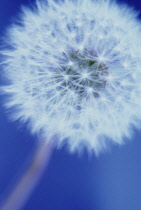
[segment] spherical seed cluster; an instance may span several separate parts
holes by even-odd
[[[24,8],[19,23],[11,26],[9,29],[9,34],[7,42],[10,47],[3,51],[4,59],[4,74],[9,81],[9,85],[3,87],[3,91],[9,93],[9,99],[7,103],[7,107],[14,107],[16,111],[12,114],[14,119],[19,119],[24,122],[28,121],[32,132],[41,133],[49,139],[56,134],[59,143],[65,142],[67,137],[71,150],[78,149],[84,144],[97,152],[106,145],[109,139],[118,144],[123,143],[123,136],[130,137],[131,133],[130,125],[137,125],[141,118],[141,38],[141,28],[134,11],[124,5],[121,6],[116,3],[109,0],[75,0],[66,0],[56,2],[50,0],[44,3],[37,1],[37,6],[33,10]]]

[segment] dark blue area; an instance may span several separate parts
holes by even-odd
[[[122,147],[112,147],[111,150],[97,157],[93,155],[91,157],[85,152],[80,156],[77,154],[69,154],[64,146],[61,150],[54,150],[54,152],[48,168],[46,170],[39,184],[32,195],[29,199],[24,209],[22,210],[141,210],[141,131],[135,131],[135,134],[132,140]],[[13,123],[8,121],[6,114],[0,103],[0,201],[3,197],[3,194],[6,190],[14,181],[22,169],[32,153],[34,147],[37,140],[36,137],[31,136],[26,128],[20,127],[17,122]],[[27,5],[32,4],[33,0],[0,0],[0,34],[4,34],[6,26],[10,24],[13,17],[18,14],[21,4]],[[141,9],[141,2],[136,0],[126,0],[120,2],[126,2],[133,6],[140,11]],[[1,96],[0,101],[3,100]]]

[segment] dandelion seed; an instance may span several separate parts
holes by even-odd
[[[88,78],[88,74],[86,73],[82,73],[82,77],[83,79],[87,79]]]
[[[14,24],[9,28],[8,35],[5,41],[8,44],[6,50],[2,50],[4,75],[10,83],[2,88],[3,92],[9,94],[9,98],[6,106],[9,108],[15,107],[16,111],[13,115],[13,119],[28,122],[30,128],[33,133],[37,133],[49,140],[55,135],[59,145],[68,139],[69,145],[71,150],[78,150],[83,143],[93,150],[97,153],[107,144],[108,140],[121,145],[124,141],[124,137],[131,137],[131,126],[137,126],[141,119],[141,47],[141,35],[140,24],[137,18],[137,13],[125,5],[120,6],[118,3],[108,0],[97,1],[95,0],[62,0],[57,2],[49,0],[44,2],[37,1],[36,9],[31,10],[24,7],[21,14],[19,24]]]

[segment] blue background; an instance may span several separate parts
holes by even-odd
[[[114,146],[108,151],[96,158],[95,155],[89,156],[86,151],[80,156],[77,154],[69,154],[64,146],[61,150],[54,150],[49,166],[46,170],[40,182],[26,204],[23,210],[141,210],[141,131],[136,130],[131,141],[128,141],[127,144],[121,147]],[[31,136],[26,128],[21,126],[20,128],[18,123],[12,123],[7,119],[6,112],[0,104],[0,199],[3,200],[3,194],[6,190],[14,181],[25,164],[30,157],[35,146],[35,137]],[[27,5],[32,4],[33,0],[0,0],[0,35],[4,33],[6,27],[10,24],[13,17],[18,14],[21,4]],[[136,0],[130,0],[125,2],[127,2],[141,12],[141,2]],[[3,100],[0,97],[0,103]]]

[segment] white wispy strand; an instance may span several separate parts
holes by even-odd
[[[141,118],[141,25],[137,17],[137,13],[125,5],[120,5],[115,2],[108,0],[79,0],[75,1],[71,0],[58,1],[57,3],[51,0],[47,2],[37,1],[35,9],[29,9],[24,7],[17,23],[9,27],[7,39],[6,37],[7,48],[2,51],[3,57],[2,62],[5,76],[10,83],[1,89],[9,95],[6,105],[9,108],[14,108],[13,119],[29,123],[30,128],[33,133],[40,133],[50,139],[56,134],[59,144],[65,142],[67,137],[71,150],[79,149],[83,144],[98,152],[107,145],[109,140],[118,144],[123,144],[125,137],[131,137],[131,127],[139,125]]]

